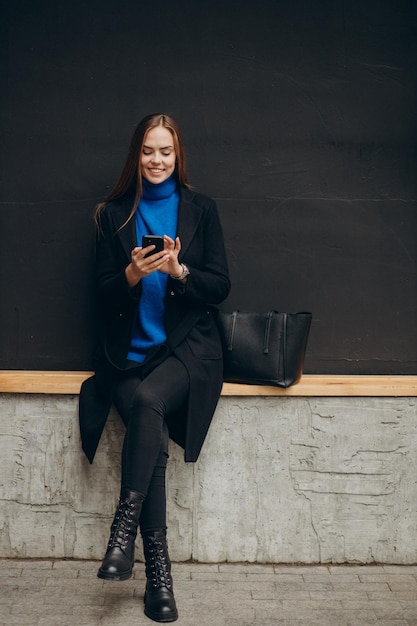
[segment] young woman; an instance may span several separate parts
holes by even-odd
[[[97,207],[96,282],[101,315],[101,331],[95,366],[95,375],[83,384],[80,396],[80,427],[84,452],[92,462],[110,407],[114,403],[126,427],[121,463],[121,492],[106,552],[97,576],[110,580],[124,580],[131,576],[134,563],[134,546],[138,525],[142,536],[146,566],[145,615],[158,622],[173,622],[177,617],[166,537],[166,504],[165,479],[169,436],[184,448],[186,463],[197,460],[219,398],[222,385],[222,350],[214,318],[213,306],[223,301],[229,293],[230,284],[221,226],[214,201],[189,189],[183,146],[177,123],[166,114],[153,114],[144,118],[136,127],[120,178],[106,200]],[[142,237],[148,235],[163,236],[161,251],[154,244],[142,246]]]

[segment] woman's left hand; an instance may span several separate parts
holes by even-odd
[[[183,269],[181,265],[178,260],[178,256],[181,249],[181,245],[180,238],[176,237],[175,241],[167,235],[164,235],[164,250],[169,253],[169,259],[160,269],[161,272],[168,274],[172,276],[179,276],[183,273]]]

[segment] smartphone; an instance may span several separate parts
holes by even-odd
[[[151,245],[156,245],[155,249],[146,254],[144,258],[148,257],[164,250],[164,236],[146,235],[142,236],[142,248],[145,248]]]

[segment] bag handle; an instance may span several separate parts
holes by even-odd
[[[227,345],[227,350],[232,352],[233,348],[233,341],[234,335],[237,316],[239,312],[240,311],[236,310],[232,313],[230,321],[228,338]]]
[[[267,314],[264,339],[264,346],[263,353],[268,355],[269,351],[269,342],[271,325],[272,321],[272,317],[274,313],[274,311],[269,311]]]
[[[282,324],[282,354],[283,358],[282,360],[283,372],[284,380],[286,380],[287,376],[286,368],[287,358],[287,324],[288,316],[285,312],[283,315]]]
[[[232,352],[233,348],[233,343],[236,324],[238,314],[240,310],[235,310],[231,315],[227,344],[227,350]],[[277,311],[269,311],[266,316],[266,322],[265,327],[264,340],[263,353],[268,355],[269,351],[269,346],[270,332],[272,321],[273,314]]]

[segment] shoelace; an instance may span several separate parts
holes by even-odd
[[[165,556],[164,542],[158,539],[150,538],[152,545],[149,546],[149,561],[147,575],[149,583],[155,588],[165,587],[171,591],[173,590],[172,578],[169,571],[169,567],[166,555]]]
[[[132,533],[131,524],[133,513],[134,504],[128,501],[125,501],[120,503],[111,528],[111,532],[108,544],[108,549],[115,547],[120,547],[125,548],[127,544],[129,536]]]

